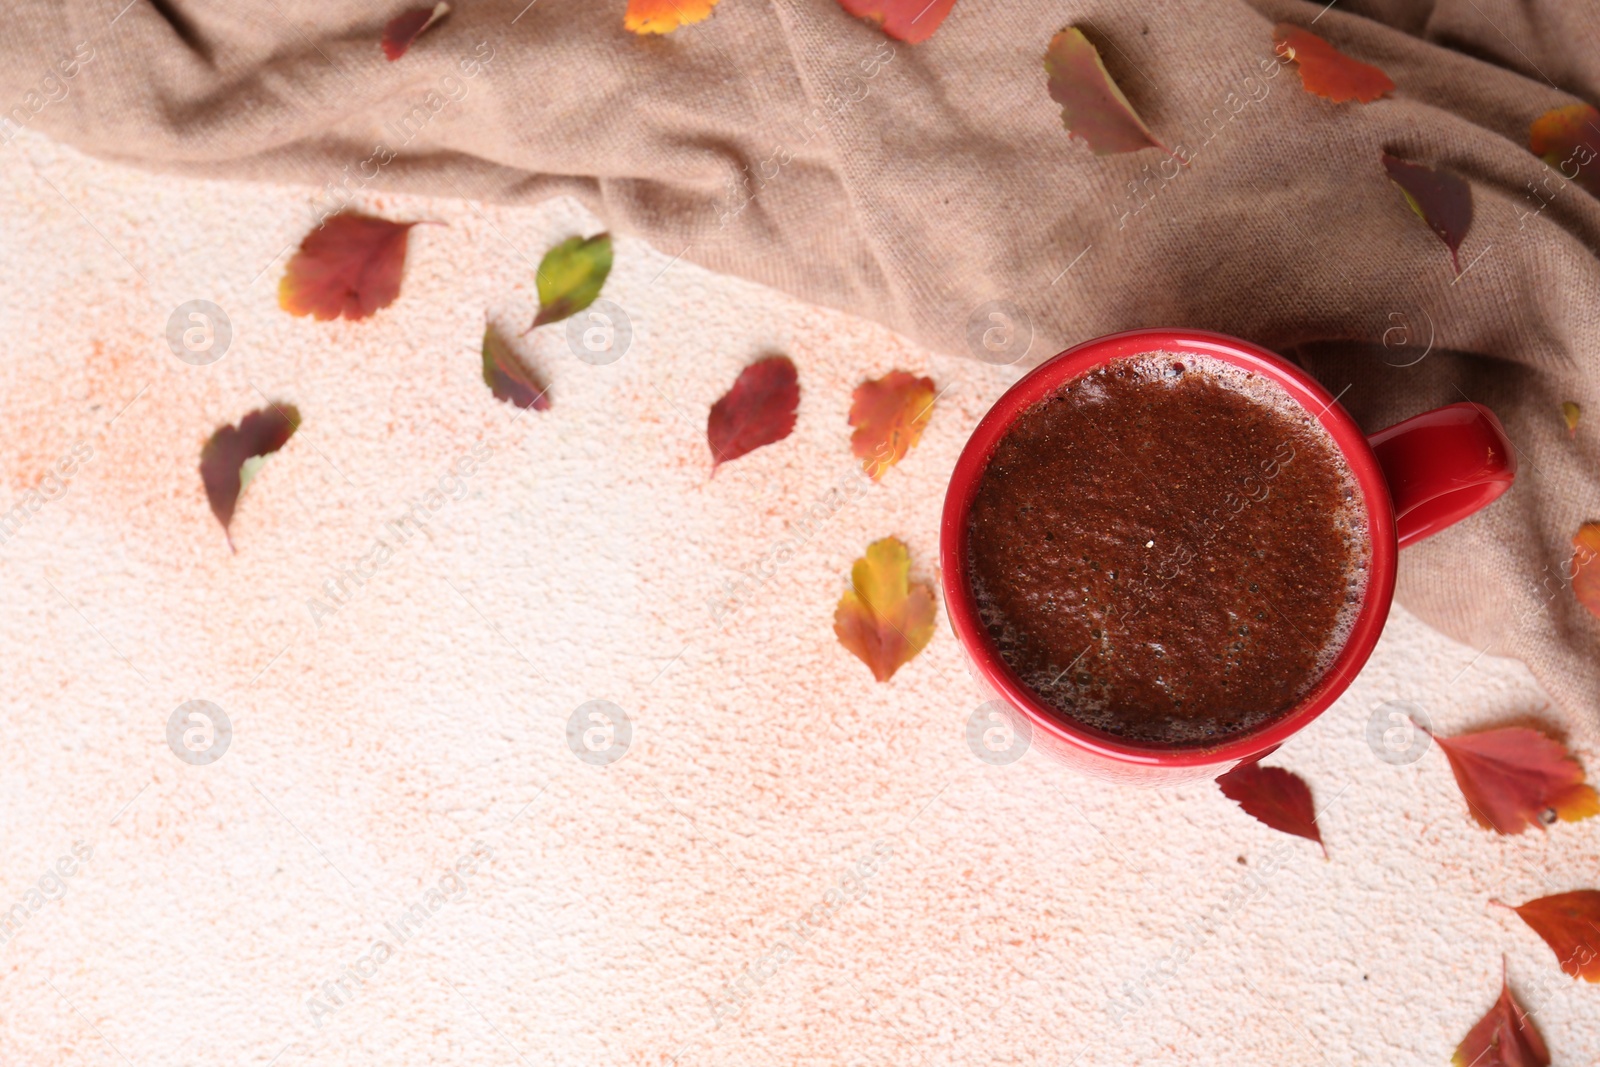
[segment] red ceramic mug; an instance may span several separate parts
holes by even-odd
[[[1247,341],[1204,331],[1156,329],[1117,333],[1085,342],[1040,365],[1009,389],[980,421],[957,461],[946,496],[941,527],[941,577],[949,619],[981,688],[1011,709],[1013,723],[1052,756],[1099,776],[1133,780],[1177,780],[1210,777],[1273,749],[1323,712],[1348,687],[1368,658],[1385,623],[1393,594],[1398,549],[1435,533],[1487,506],[1510,487],[1516,471],[1515,455],[1496,416],[1481,405],[1462,402],[1416,416],[1368,437],[1323,387],[1300,368]],[[1245,368],[1275,381],[1320,422],[1336,443],[1358,484],[1366,509],[1371,542],[1365,598],[1345,645],[1329,668],[1297,706],[1259,726],[1208,746],[1179,746],[1133,742],[1069,719],[1036,695],[1004,662],[979,619],[968,567],[969,511],[992,453],[1018,416],[1064,384],[1111,360],[1152,352],[1207,356]]]

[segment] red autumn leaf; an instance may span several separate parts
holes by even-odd
[[[881,379],[863,381],[854,392],[848,421],[855,430],[851,439],[853,453],[863,461],[863,469],[875,480],[897,463],[917,444],[930,417],[935,396],[934,381],[929,377],[918,378],[905,371],[894,370]]]
[[[951,11],[956,0],[839,0],[841,7],[851,15],[876,22],[887,36],[910,43],[919,43],[931,37]]]
[[[895,537],[876,540],[852,566],[851,587],[843,594],[835,611],[834,631],[840,642],[870,668],[877,682],[886,682],[929,643],[935,629],[935,603],[932,589],[926,583],[911,584],[909,549]]]
[[[1545,825],[1556,820],[1575,821],[1600,813],[1600,798],[1585,781],[1585,771],[1560,743],[1533,729],[1516,727],[1488,730],[1449,738],[1434,737],[1445,754],[1471,813],[1480,826],[1505,834],[1522,833],[1530,824]]]
[[[291,314],[325,320],[338,318],[363,319],[392,303],[398,295],[405,259],[409,229],[417,223],[400,223],[347,211],[332,216],[304,238],[299,249],[290,260],[279,287],[280,305]]]
[[[1326,857],[1327,851],[1315,819],[1315,810],[1310,789],[1303,779],[1284,768],[1262,766],[1259,762],[1251,761],[1240,765],[1215,779],[1224,795],[1239,804],[1244,811],[1273,829],[1313,840],[1321,846]]]
[[[1049,96],[1062,106],[1062,121],[1070,135],[1084,140],[1096,156],[1135,151],[1148,147],[1165,148],[1145,125],[1107,71],[1097,50],[1077,28],[1068,26],[1052,38],[1044,58]]]
[[[281,449],[298,428],[300,417],[296,406],[272,402],[270,407],[250,412],[236,425],[225,425],[217,429],[202,448],[199,469],[211,509],[223,528],[232,549],[230,526],[240,496],[260,465],[260,459]]]
[[[481,350],[483,378],[496,398],[524,409],[530,408],[541,411],[549,409],[548,387],[519,359],[509,344],[490,323],[485,330]]]
[[[1511,908],[1554,950],[1563,973],[1592,983],[1600,983],[1600,890],[1584,889],[1539,898],[1517,906],[1505,905],[1498,901],[1490,902]]]
[[[1385,153],[1380,157],[1390,180],[1398,186],[1413,212],[1433,229],[1450,251],[1456,274],[1461,274],[1458,254],[1459,248],[1470,228],[1473,217],[1473,203],[1470,185],[1462,178],[1450,172],[1404,161]]]
[[[747,366],[741,373],[730,390],[712,406],[707,422],[707,435],[714,461],[713,471],[723,463],[740,457],[755,449],[785,439],[794,428],[799,400],[799,389],[796,367],[786,356],[774,355]]]
[[[1573,559],[1572,590],[1579,603],[1595,616],[1600,617],[1600,523],[1585,523],[1571,540],[1574,550]]]
[[[709,17],[719,0],[629,0],[625,14],[624,25],[625,29],[636,34],[642,35],[671,33],[680,26],[697,23]]]
[[[1576,181],[1591,194],[1600,197],[1600,163],[1595,162],[1600,155],[1600,111],[1587,104],[1577,104],[1554,109],[1543,114],[1532,123],[1529,134],[1529,149],[1547,164],[1560,172],[1564,178]]]
[[[383,51],[390,62],[400,59],[420,35],[451,12],[451,6],[442,0],[430,8],[418,8],[409,10],[394,18],[386,25],[381,42]]]
[[[1502,989],[1496,1002],[1470,1030],[1455,1051],[1452,1062],[1457,1067],[1549,1067],[1552,1059],[1531,1017],[1514,998],[1506,982],[1503,963]]]
[[[1288,23],[1280,23],[1274,28],[1273,37],[1277,54],[1297,63],[1305,90],[1334,102],[1360,101],[1364,103],[1376,100],[1395,89],[1395,84],[1380,68],[1353,59],[1311,32]]]

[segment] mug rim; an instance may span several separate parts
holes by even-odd
[[[940,570],[947,615],[958,639],[984,684],[1030,720],[1032,726],[1073,747],[1118,764],[1159,768],[1193,768],[1241,761],[1267,753],[1314,720],[1345,691],[1367,661],[1386,622],[1394,591],[1398,545],[1395,518],[1387,483],[1366,435],[1332,395],[1305,371],[1272,352],[1242,339],[1204,330],[1155,328],[1119,332],[1094,338],[1067,349],[1029,371],[994,402],[971,433],[953,469],[942,511],[940,534]],[[979,619],[967,561],[969,512],[995,448],[1021,414],[1070,381],[1110,361],[1152,352],[1189,353],[1214,358],[1261,373],[1279,385],[1329,433],[1359,486],[1366,512],[1369,544],[1368,575],[1360,609],[1342,648],[1317,682],[1293,708],[1259,725],[1210,745],[1179,745],[1132,741],[1073,720],[1037,695],[1005,662]]]

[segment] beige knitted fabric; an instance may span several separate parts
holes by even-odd
[[[1600,625],[1575,603],[1565,578],[1576,527],[1599,516],[1593,421],[1568,438],[1559,405],[1569,399],[1600,416],[1591,369],[1600,353],[1600,204],[1527,151],[1528,124],[1548,108],[1600,98],[1600,35],[1587,8],[1557,0],[1371,0],[1323,5],[1287,0],[1197,0],[1184,4],[963,0],[932,39],[915,47],[892,41],[827,0],[724,0],[711,19],[664,38],[636,38],[622,29],[623,0],[465,0],[398,62],[386,62],[377,44],[384,23],[405,7],[338,0],[34,0],[14,5],[0,49],[0,141],[24,125],[117,161],[193,174],[305,182],[308,224],[348,203],[379,212],[384,189],[525,203],[571,193],[620,231],[641,235],[667,253],[881,321],[940,350],[1033,363],[1095,334],[1143,326],[1193,326],[1236,334],[1302,361],[1371,429],[1464,397],[1489,405],[1502,417],[1522,461],[1517,487],[1484,514],[1403,553],[1399,601],[1473,647],[1524,658],[1585,734],[1595,736]],[[1152,151],[1099,159],[1066,133],[1045,88],[1042,52],[1064,24],[1082,26],[1149,127],[1193,158],[1180,170]],[[1270,31],[1277,20],[1296,21],[1389,73],[1399,89],[1373,105],[1335,105],[1305,93],[1293,68],[1274,61]],[[1456,279],[1443,246],[1408,210],[1378,163],[1383,151],[1456,170],[1472,182],[1477,212]]]

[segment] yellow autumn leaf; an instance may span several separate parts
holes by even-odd
[[[642,35],[671,33],[680,26],[693,24],[704,20],[710,16],[718,0],[629,0],[624,25],[628,31]]]
[[[852,567],[851,588],[842,595],[835,613],[834,630],[840,642],[870,668],[878,682],[885,682],[928,645],[935,627],[935,599],[930,585],[909,582],[910,558],[906,545],[893,536],[873,542]]]

